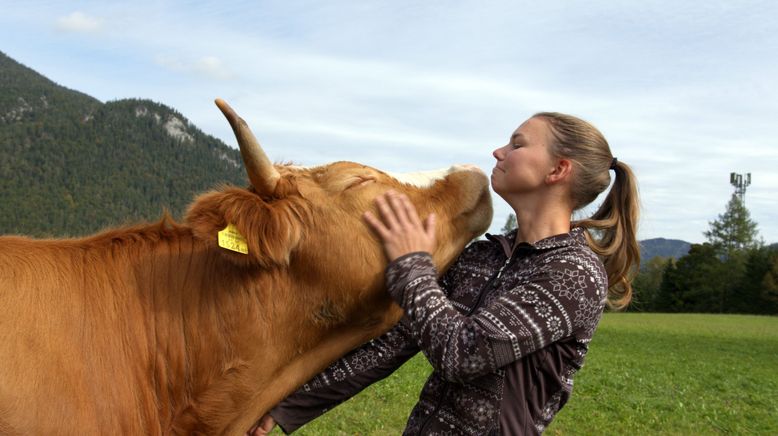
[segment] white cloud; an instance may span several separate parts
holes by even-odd
[[[89,33],[99,31],[102,27],[102,20],[98,18],[87,15],[79,10],[58,18],[56,27],[60,30],[65,31],[83,33]]]
[[[234,75],[223,63],[219,58],[212,56],[206,56],[197,60],[194,64],[194,70],[205,75],[206,76],[217,79],[231,79]]]
[[[193,73],[211,79],[225,80],[236,77],[224,64],[220,58],[213,56],[205,56],[195,60],[184,60],[176,56],[158,55],[154,58],[156,64],[172,71],[186,73]]]

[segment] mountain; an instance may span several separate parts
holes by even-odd
[[[639,241],[641,254],[641,264],[642,264],[656,256],[667,257],[672,257],[677,259],[687,254],[690,250],[691,244],[685,241],[673,239],[656,238]]]
[[[0,52],[0,234],[23,234],[37,236],[73,236],[91,233],[104,227],[143,220],[158,220],[165,209],[179,218],[196,194],[223,183],[246,185],[245,173],[239,151],[202,132],[174,109],[152,101],[133,99],[103,103],[85,94],[62,87]]]
[[[86,94],[63,87],[0,52],[0,234],[23,234],[35,236],[74,236],[88,234],[105,227],[144,220],[158,220],[165,208],[179,218],[196,194],[223,183],[246,185],[245,173],[239,151],[202,132],[174,109],[152,101],[135,99],[102,102]],[[642,262],[658,256],[679,258],[688,252],[690,244],[680,240],[656,238],[640,241]]]

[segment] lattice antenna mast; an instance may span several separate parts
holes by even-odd
[[[730,182],[733,187],[735,187],[735,193],[739,198],[744,207],[745,205],[745,197],[746,189],[751,183],[751,173],[744,174],[738,174],[734,172],[731,172],[730,177]]]

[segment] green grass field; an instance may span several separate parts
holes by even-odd
[[[723,315],[703,315],[635,314],[605,314],[591,346],[585,365],[576,378],[574,396],[545,433],[550,435],[651,434],[778,434],[778,317]],[[357,396],[304,427],[296,435],[400,435],[407,417],[431,368],[422,355],[418,355],[389,378],[370,387]]]

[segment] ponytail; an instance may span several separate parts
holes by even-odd
[[[608,277],[608,304],[610,308],[618,310],[626,308],[630,303],[632,296],[631,282],[635,275],[640,261],[640,254],[637,239],[637,224],[639,217],[639,208],[636,179],[629,166],[621,162],[615,162],[615,180],[601,207],[588,219],[573,222],[573,226],[587,229],[586,235],[589,245],[603,260]],[[595,230],[598,237],[593,236],[591,230]]]

